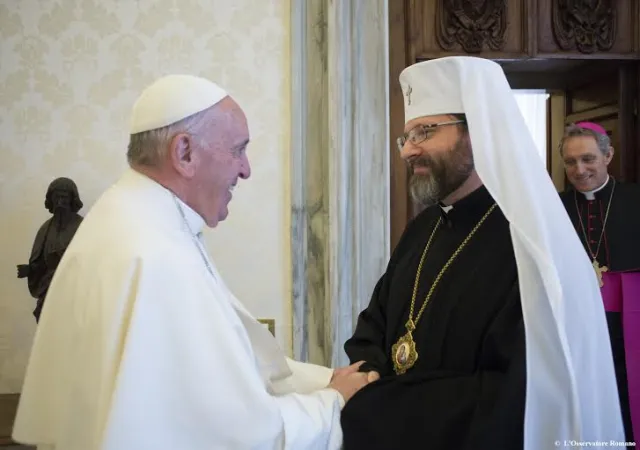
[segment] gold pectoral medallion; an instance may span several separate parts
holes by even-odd
[[[403,374],[412,367],[416,363],[418,356],[415,343],[412,336],[412,331],[408,330],[406,334],[399,339],[392,347],[392,356],[394,365],[394,369],[397,375]]]

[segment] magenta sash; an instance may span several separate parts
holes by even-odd
[[[635,440],[640,439],[640,272],[614,273],[604,272],[603,277],[604,285],[601,290],[606,312],[620,312],[622,316],[622,323],[625,351],[625,358],[627,374],[628,392],[633,433]]]

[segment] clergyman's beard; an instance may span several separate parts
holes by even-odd
[[[474,168],[474,163],[471,148],[464,139],[459,139],[453,148],[449,151],[436,158],[426,155],[417,158],[411,162],[412,168],[419,167],[426,167],[430,169],[428,174],[413,173],[410,180],[410,191],[413,199],[422,209],[436,204],[458,189],[470,176]]]

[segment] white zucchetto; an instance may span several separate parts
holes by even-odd
[[[227,92],[219,86],[209,80],[200,77],[189,75],[167,75],[157,80],[145,89],[138,98],[133,106],[130,125],[130,134],[134,134],[164,127],[170,125],[209,108],[215,105],[227,96]]]

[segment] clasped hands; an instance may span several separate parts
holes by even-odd
[[[360,361],[349,366],[335,369],[330,382],[329,387],[338,391],[343,397],[346,402],[350,400],[358,391],[368,384],[377,380],[381,377],[379,375],[377,371],[363,372],[359,372],[359,368],[365,361]]]

